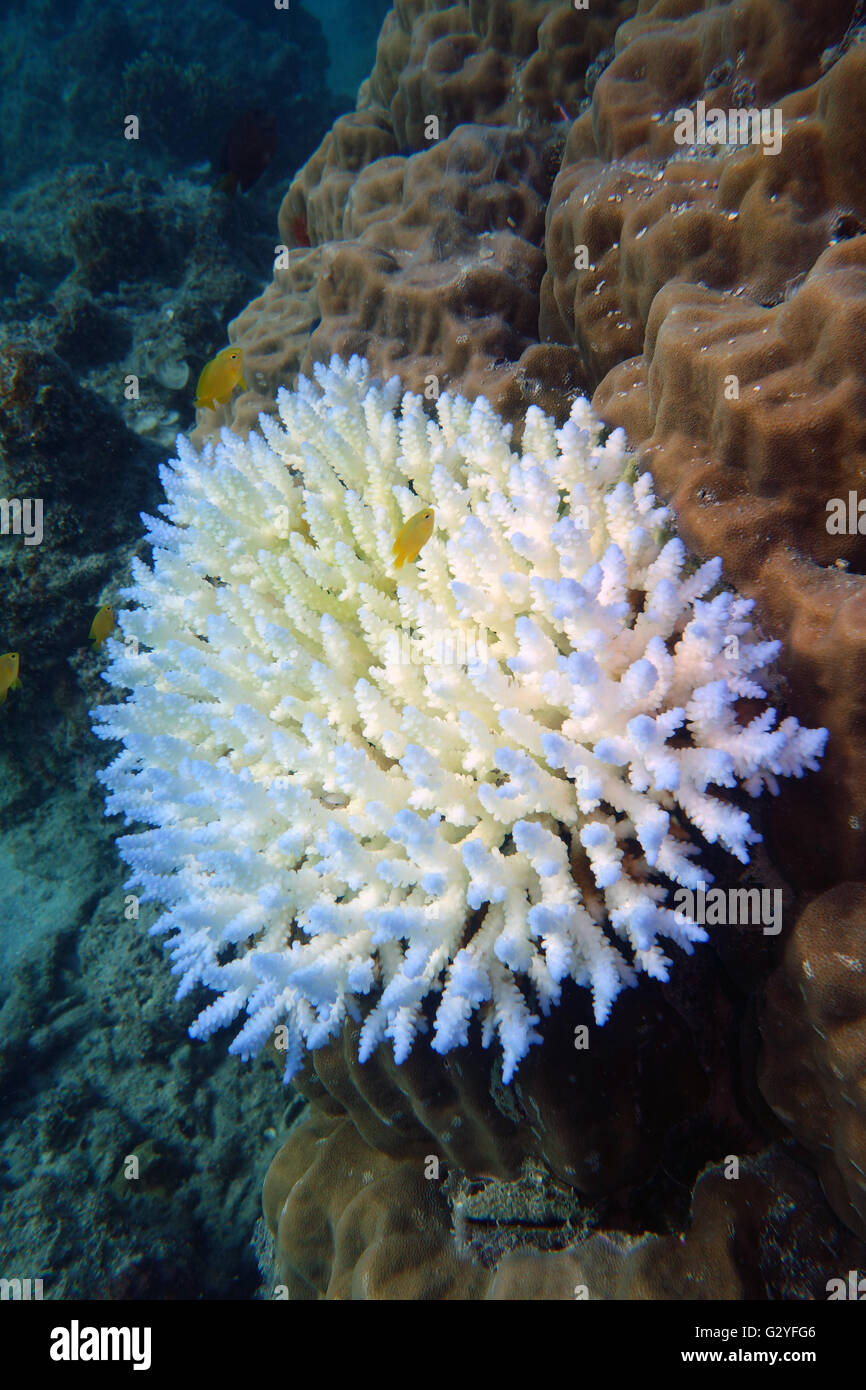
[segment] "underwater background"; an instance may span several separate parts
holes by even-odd
[[[0,1279],[43,1279],[44,1299],[250,1299],[258,1297],[572,1298],[578,1285],[600,1299],[819,1300],[866,1263],[866,670],[866,260],[866,55],[863,6],[855,1],[588,0],[322,1],[0,3],[0,499],[42,499],[40,536],[6,506],[0,544],[1,653],[0,762]],[[284,1087],[272,1056],[231,1057],[225,1033],[192,1042],[186,1029],[211,998],[200,985],[180,1003],[159,942],[147,935],[158,909],[129,893],[98,773],[112,754],[92,734],[90,711],[110,698],[100,674],[133,559],[150,560],[141,520],[165,500],[158,471],[183,433],[201,448],[227,426],[243,439],[276,396],[335,353],[432,400],[441,388],[487,399],[521,445],[527,408],[538,405],[560,425],[585,395],[609,431],[621,427],[696,564],[721,555],[725,580],[755,602],[755,622],[781,645],[768,692],[781,714],[828,733],[821,757],[777,767],[780,795],[745,804],[762,838],[746,863],[727,859],[711,833],[699,839],[717,884],[779,895],[780,928],[729,922],[664,974],[625,992],[602,1028],[582,986],[565,973],[561,999],[513,1083],[474,1032],[465,1048],[440,1057],[423,1037],[399,1066],[387,1045],[361,1064],[356,1017]],[[751,109],[769,116],[764,126],[708,130],[707,112]],[[218,356],[230,344],[242,351],[243,374]]]
[[[358,85],[372,66],[384,2],[292,5],[290,18],[264,3],[200,5],[92,3],[58,6],[40,1],[0,6],[0,243],[3,496],[45,496],[46,543],[27,548],[14,535],[0,537],[0,607],[5,651],[20,648],[22,686],[3,705],[0,877],[7,906],[0,929],[0,1148],[0,1273],[44,1279],[45,1298],[246,1297],[259,1282],[249,1237],[259,1213],[261,1185],[287,1100],[270,1070],[239,1080],[221,1040],[194,1047],[172,1002],[175,985],[140,923],[124,921],[124,877],[95,773],[105,754],[89,732],[88,707],[100,697],[100,657],[87,638],[95,610],[118,587],[141,535],[140,511],[153,511],[163,498],[156,469],[195,418],[195,381],[201,366],[226,342],[226,325],[262,288],[272,267],[277,211],[286,185],[340,113],[353,108]],[[277,117],[277,149],[246,193],[215,193],[226,138],[249,111]],[[125,1154],[144,1157],[134,1204],[122,1175]],[[123,394],[129,371],[150,383],[133,411]],[[123,117],[137,112],[147,138],[123,140]]]

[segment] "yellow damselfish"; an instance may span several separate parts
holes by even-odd
[[[246,391],[246,384],[243,378],[243,365],[241,349],[234,345],[224,349],[205,365],[198,380],[195,403],[196,407],[205,407],[213,409],[219,404],[225,404],[231,396],[236,386],[240,385]]]
[[[116,620],[115,615],[110,605],[103,605],[98,611],[94,618],[90,628],[89,637],[98,648],[102,644],[114,628]]]
[[[18,678],[19,668],[19,655],[16,651],[0,656],[0,705],[4,702],[10,689],[18,689],[21,683]]]
[[[430,538],[434,529],[434,509],[428,507],[420,511],[407,520],[396,536],[393,547],[393,554],[395,558],[395,568],[399,569],[406,561],[411,562],[416,559],[421,549]]]

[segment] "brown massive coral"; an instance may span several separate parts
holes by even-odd
[[[761,1086],[768,1101],[814,1158],[830,1201],[845,1224],[866,1237],[866,883],[844,883],[815,899],[800,917],[786,947],[784,960],[770,982],[765,1009]]]
[[[315,1055],[302,1084],[311,1112],[274,1165],[265,1196],[282,1279],[293,1296],[570,1297],[578,1284],[597,1297],[821,1297],[835,1259],[854,1263],[864,1228],[862,1098],[866,1068],[860,888],[833,886],[866,877],[866,540],[856,524],[856,500],[866,496],[866,169],[859,137],[866,115],[866,46],[858,43],[855,0],[730,0],[597,0],[587,11],[553,0],[399,0],[384,23],[373,74],[285,194],[273,283],[233,324],[251,390],[199,425],[249,427],[282,385],[332,353],[365,353],[375,369],[432,398],[444,388],[485,395],[512,420],[534,401],[562,419],[575,393],[588,391],[609,423],[623,426],[697,556],[722,555],[727,579],[756,600],[764,627],[784,642],[777,699],[831,732],[823,772],[781,797],[764,827],[770,854],[750,870],[758,883],[786,874],[786,923],[800,914],[764,1003],[758,1006],[777,944],[758,933],[728,932],[670,986],[644,986],[580,1055],[571,1045],[582,1005],[572,1002],[509,1089],[481,1050],[434,1065],[355,1062],[352,1033]],[[767,120],[705,140],[683,111],[763,112]],[[801,1278],[780,1253],[787,1213],[809,1205],[815,1224],[800,1237]],[[828,527],[828,503],[854,496],[855,526]],[[823,1205],[805,1161],[814,1163],[842,1228]],[[739,1153],[741,1175],[705,1167]],[[761,1147],[784,1130],[794,1135],[785,1151]],[[429,1161],[447,1180],[424,1176]]]
[[[395,1159],[366,1144],[350,1122],[313,1114],[302,1120],[273,1162],[265,1184],[263,1207],[275,1245],[267,1273],[269,1292],[294,1300],[317,1299],[668,1300],[821,1299],[850,1267],[862,1267],[863,1244],[834,1222],[812,1175],[778,1145],[742,1162],[733,1155],[705,1170],[696,1182],[686,1235],[591,1231],[598,1217],[546,1190],[542,1174],[528,1165],[519,1180],[491,1195],[491,1183],[456,1181],[430,1158]],[[570,1243],[557,1246],[557,1233]]]
[[[385,20],[373,74],[361,88],[357,111],[341,118],[292,183],[280,212],[280,234],[290,266],[278,265],[272,286],[234,322],[232,336],[243,348],[252,391],[224,415],[245,427],[272,404],[275,387],[333,353],[363,352],[382,375],[397,372],[412,389],[435,393],[446,388],[486,394],[509,417],[533,401],[552,411],[589,384],[574,348],[538,342],[538,299],[545,263],[543,244],[545,208],[562,150],[565,128],[585,96],[588,70],[612,41],[618,21],[635,7],[629,2],[593,4],[591,16],[552,0],[509,0],[461,5],[405,0]],[[311,337],[298,337],[299,308],[303,321],[321,319]],[[312,294],[307,237],[317,249]],[[287,328],[277,348],[272,328],[282,321]]]

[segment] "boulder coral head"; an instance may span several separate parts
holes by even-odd
[[[177,459],[162,469],[165,519],[147,519],[152,565],[135,561],[120,640],[110,639],[106,680],[127,698],[94,710],[95,732],[124,746],[103,774],[108,810],[144,827],[118,839],[135,890],[165,909],[152,931],[166,934],[182,996],[200,982],[220,996],[196,1018],[190,1033],[201,1038],[247,1013],[230,1049],[246,1059],[280,1029],[290,1078],[304,1054],[338,1033],[347,1015],[362,1020],[361,1060],[388,1037],[400,1062],[432,1024],[431,1046],[442,1054],[467,1043],[472,1014],[479,1011],[485,1046],[498,1034],[509,1081],[569,978],[592,990],[595,1019],[603,1024],[618,993],[642,972],[664,981],[671,965],[665,942],[689,953],[705,931],[668,902],[672,885],[695,888],[712,877],[699,861],[701,842],[718,843],[743,863],[758,836],[737,797],[815,768],[827,736],[767,707],[758,675],[779,649],[751,631],[750,602],[723,588],[718,558],[694,569],[653,495],[650,475],[635,477],[621,430],[607,436],[583,399],[560,430],[535,407],[526,412],[521,455],[487,401],[441,396],[430,419],[420,398],[371,382],[365,362],[334,360],[278,397],[278,412],[245,440],[227,430],[200,454],[180,439]],[[434,529],[415,560],[396,571],[392,551],[397,531],[422,508],[434,509]],[[760,712],[744,723],[740,701],[759,702]]]

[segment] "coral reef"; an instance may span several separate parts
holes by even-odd
[[[863,0],[293,0],[289,11],[219,1],[4,7],[0,22],[0,493],[32,497],[38,485],[51,545],[0,536],[1,649],[21,648],[23,686],[3,706],[0,870],[8,929],[0,936],[0,1248],[19,1268],[52,1273],[45,1297],[227,1297],[250,1293],[256,1278],[245,1246],[257,1189],[278,1129],[292,1126],[265,1182],[266,1288],[291,1298],[816,1300],[848,1269],[866,1269],[863,986],[865,875]],[[83,649],[94,608],[114,602],[131,553],[140,553],[138,512],[158,507],[155,462],[192,423],[199,367],[230,341],[240,345],[247,389],[204,411],[167,477],[175,508],[152,526],[153,568],[137,561],[138,614],[112,649],[114,676],[142,694],[104,717],[130,741],[112,776],[131,816],[177,813],[164,838],[158,825],[127,839],[127,853],[155,900],[168,894],[199,1032],[248,1012],[237,1051],[254,1051],[288,1002],[311,1049],[290,1051],[294,1092],[254,1062],[241,1086],[219,1039],[190,1047],[119,871],[90,785],[97,758],[83,712],[99,700],[98,656]],[[356,353],[426,401],[393,424],[397,387],[327,438],[318,396],[304,386],[279,412],[278,390]],[[777,936],[753,922],[673,922],[668,854],[728,892],[776,892]],[[248,194],[213,190],[222,139],[241,109],[277,116],[278,153]],[[459,662],[429,679],[417,636],[443,616],[488,645],[486,673]],[[794,771],[820,751],[806,730],[760,725],[765,701],[830,732],[820,770],[749,801],[771,764]],[[700,106],[766,114],[768,140],[683,135]],[[563,488],[560,442],[596,415],[619,434],[587,440],[590,480]],[[439,524],[417,560],[391,571],[398,526],[429,501]],[[577,765],[550,765],[568,740],[597,761],[601,805]],[[365,446],[401,467],[345,506],[374,477]],[[685,723],[657,749],[646,742],[674,707]],[[699,668],[712,667],[720,702],[702,712]],[[287,650],[304,652],[303,680],[288,688]],[[445,880],[456,885],[447,920],[435,914]],[[397,627],[395,661],[371,641]],[[144,1170],[137,1188],[121,1176],[127,1154]],[[587,505],[596,528],[565,541]],[[827,524],[833,499],[849,503],[842,527]],[[123,119],[138,114],[138,140],[124,140]]]
[[[680,1179],[691,1187],[708,1158],[740,1152],[751,1195],[717,1177],[700,1179],[691,1219],[663,1188],[671,1153],[645,1137],[662,1088],[647,1074],[634,1097],[593,1048],[580,1072],[579,1094],[609,1087],[610,1114],[589,1100],[575,1123],[545,1101],[532,1050],[506,1093],[480,1057],[421,1075],[413,1055],[398,1069],[380,1053],[361,1065],[353,1055],[361,1020],[314,1054],[297,1083],[349,1148],[347,1121],[391,1165],[432,1152],[461,1172],[516,1184],[527,1156],[577,1191],[620,1194],[580,1253],[504,1257],[496,1290],[567,1297],[585,1268],[599,1297],[689,1297],[703,1260],[706,1297],[821,1298],[832,1267],[815,1255],[823,1243],[856,1266],[863,1258],[828,1213],[802,1160],[810,1154],[839,1220],[862,1236],[859,884],[865,873],[863,539],[857,524],[835,535],[826,524],[829,499],[863,496],[862,300],[866,186],[857,138],[863,101],[862,8],[849,0],[770,7],[761,0],[593,5],[591,15],[543,3],[460,4],[402,0],[386,18],[371,79],[288,189],[279,224],[291,258],[231,328],[256,370],[250,391],[196,430],[198,442],[225,422],[244,434],[277,393],[332,353],[363,352],[381,376],[396,372],[411,390],[486,395],[519,432],[527,404],[538,402],[561,424],[582,393],[610,425],[623,427],[691,551],[704,560],[720,553],[727,578],[752,599],[764,629],[783,639],[777,697],[831,734],[821,773],[789,789],[767,813],[768,846],[747,882],[777,885],[784,898],[784,956],[759,1007],[775,946],[751,931],[713,935],[714,966],[696,989],[697,954],[667,984],[652,986],[637,1034],[670,1038],[670,1073],[690,1135]],[[745,142],[681,144],[677,125],[699,105],[763,110],[780,123],[776,152]],[[820,1210],[819,1224],[786,1259],[776,1240],[786,1211]],[[802,1146],[759,1158],[760,1137],[779,1133],[756,1088],[758,1048],[762,1094]],[[418,1253],[423,1297],[458,1296],[468,1270],[451,1265],[445,1292],[426,1282],[437,1263]],[[306,1296],[329,1293],[330,1255],[314,1275],[300,1274]],[[633,1006],[630,994],[605,1027],[615,1052],[632,1044],[617,1012]],[[365,1297],[365,1286],[340,1259],[340,1296]],[[444,1197],[428,1232],[460,1226]],[[385,1275],[371,1236],[357,1267]],[[652,1232],[632,1251],[614,1234]],[[690,1076],[682,1058],[692,1047],[701,1061]],[[633,1109],[647,1121],[638,1135],[627,1124]],[[659,996],[675,1020],[660,1030]],[[580,1000],[568,1000],[568,1015],[582,1020]]]
[[[337,1040],[310,1053],[294,1084],[316,1113],[349,1118],[365,1142],[396,1159],[436,1154],[447,1168],[508,1182],[518,1178],[527,1159],[552,1175],[554,1182],[592,1198],[611,1197],[616,1210],[619,1192],[630,1191],[631,1220],[651,1219],[656,1198],[651,1182],[658,1171],[666,1173],[664,1199],[678,1209],[677,1192],[688,1191],[709,1146],[712,1152],[749,1152],[760,1147],[760,1136],[741,1094],[738,1022],[727,988],[716,979],[711,953],[700,952],[680,963],[669,984],[647,981],[622,997],[604,1029],[595,1025],[586,991],[566,982],[560,1006],[544,1021],[544,1046],[531,1050],[508,1087],[502,1084],[501,1068],[474,1033],[461,1051],[438,1058],[420,1045],[398,1066],[389,1049],[381,1048],[363,1063],[357,1059],[361,1023],[348,1023]],[[739,971],[755,985],[761,974],[741,959]]]
[[[718,586],[722,568],[715,559],[688,574],[683,544],[662,534],[667,512],[655,506],[650,475],[628,482],[622,435],[607,437],[581,400],[560,432],[536,407],[526,417],[522,458],[487,402],[442,396],[429,422],[420,397],[406,395],[396,415],[399,381],[373,386],[363,361],[337,359],[278,401],[279,419],[245,441],[225,430],[219,444],[196,455],[187,445],[162,476],[168,499],[148,528],[154,567],[135,563],[121,642],[109,642],[108,682],[130,696],[94,711],[96,733],[125,745],[105,774],[108,810],[152,827],[118,840],[136,890],[167,907],[155,930],[166,932],[182,996],[199,982],[221,995],[192,1025],[200,1037],[248,1012],[231,1050],[249,1057],[283,1026],[288,1080],[300,1067],[303,1046],[320,1048],[371,995],[358,1044],[362,1063],[386,1037],[401,1063],[427,1024],[422,1005],[441,989],[430,1045],[441,1054],[466,1045],[473,1013],[481,1014],[484,1046],[499,1037],[506,1085],[539,1035],[534,1007],[548,1015],[568,978],[592,990],[594,1021],[605,1024],[615,997],[641,974],[668,980],[667,941],[688,952],[707,935],[687,911],[673,910],[664,882],[692,891],[712,880],[697,842],[720,846],[744,864],[759,837],[744,809],[710,789],[742,788],[752,796],[817,766],[826,736],[766,707],[743,724],[737,705],[766,697],[759,675],[779,649],[752,634],[748,603]],[[396,579],[390,553],[393,536],[421,502],[435,519],[413,574]]]
[[[762,1092],[783,1122],[815,1158],[827,1197],[843,1221],[866,1238],[866,1105],[863,1082],[866,1062],[866,884],[845,883],[814,899],[800,916],[786,945],[784,960],[768,984],[763,1025],[763,1054],[760,1073]]]
[[[126,894],[94,776],[103,751],[90,734],[86,711],[97,696],[102,655],[88,646],[88,628],[99,603],[111,604],[140,536],[139,512],[158,505],[157,463],[192,418],[195,372],[225,341],[225,323],[260,290],[272,262],[277,203],[286,181],[355,93],[325,84],[326,48],[315,5],[278,16],[272,6],[166,4],[137,0],[118,8],[84,0],[58,12],[42,0],[0,7],[0,493],[0,651],[19,650],[22,685],[5,700],[0,721],[0,888],[4,902],[0,955],[0,1278],[41,1278],[45,1299],[248,1298],[259,1279],[248,1242],[275,1133],[273,1074],[266,1064],[249,1074],[242,1098],[233,1085],[235,1065],[219,1044],[192,1047],[152,971],[155,954]],[[237,110],[259,103],[280,118],[277,155],[254,189],[231,200],[213,187],[221,144]],[[42,505],[42,541],[30,545],[8,522],[7,503],[38,498]],[[347,77],[372,61],[374,42],[356,16],[355,36],[368,36],[340,66]],[[143,1156],[140,1184],[121,1176],[127,1155]],[[139,140],[123,139],[124,116],[140,117]]]
[[[292,251],[289,268],[278,263],[271,287],[239,317],[231,330],[261,380],[218,421],[249,428],[261,409],[272,410],[277,385],[292,385],[299,369],[310,375],[315,362],[362,352],[383,379],[396,370],[410,389],[421,390],[433,374],[440,388],[459,389],[471,397],[483,393],[499,412],[517,421],[531,402],[560,417],[588,384],[576,353],[538,344],[537,306],[543,269],[543,213],[564,142],[565,125],[585,97],[587,71],[611,43],[619,20],[634,9],[631,3],[594,4],[591,17],[550,0],[498,0],[494,5],[397,4],[384,23],[372,76],[360,89],[357,111],[340,118],[290,186],[280,212],[280,241],[289,248],[298,246],[295,227],[304,227],[316,252]],[[311,337],[297,335],[299,318],[316,326]]]
[[[735,1159],[707,1168],[696,1181],[686,1234],[632,1236],[598,1233],[562,1252],[543,1254],[523,1252],[506,1255],[496,1272],[486,1296],[495,1299],[564,1299],[578,1297],[607,1300],[813,1300],[826,1297],[831,1280],[862,1258],[862,1245],[834,1222],[811,1174],[778,1147],[738,1163]]]
[[[458,379],[471,397],[483,393],[498,410],[514,396],[513,372],[500,366],[518,359],[537,337],[537,297],[545,260],[535,244],[540,240],[549,176],[530,142],[507,131],[466,124],[428,150],[408,158],[384,156],[360,171],[343,199],[342,184],[350,141],[359,137],[359,153],[364,152],[369,124],[347,115],[334,127],[333,150],[322,150],[325,164],[306,202],[288,196],[281,212],[281,233],[288,242],[292,220],[303,217],[313,240],[329,242],[320,258],[317,291],[319,323],[304,350],[308,367],[322,353],[365,354],[385,378],[399,369],[407,387],[423,391],[431,375],[442,385]],[[258,329],[254,304],[235,323],[238,340],[245,347],[250,326],[248,357],[258,363]],[[280,273],[284,290],[293,290],[291,269]],[[407,352],[407,321],[415,347]],[[340,225],[332,225],[336,209]]]
[[[425,1180],[420,1164],[390,1158],[367,1145],[349,1121],[315,1116],[305,1119],[269,1169],[262,1198],[266,1221],[276,1236],[278,1251],[276,1279],[292,1301],[319,1297],[412,1299],[473,1298],[484,1296],[485,1270],[461,1259],[453,1247],[448,1211],[438,1185]]]
[[[591,15],[544,3],[449,6],[431,1],[397,5],[383,27],[374,70],[353,114],[342,118],[291,184],[279,224],[291,261],[232,327],[259,381],[195,437],[225,422],[246,430],[283,385],[333,353],[363,352],[380,375],[397,371],[410,388],[483,393],[513,421],[535,400],[561,422],[576,395],[598,388],[594,405],[606,419],[624,426],[697,555],[721,554],[737,587],[757,600],[766,628],[792,635],[782,669],[798,706],[831,731],[831,755],[818,790],[789,799],[776,831],[790,870],[822,888],[864,861],[861,742],[862,637],[859,578],[862,537],[828,537],[825,505],[835,487],[857,486],[862,461],[856,430],[864,409],[849,363],[860,354],[857,274],[863,193],[849,131],[859,128],[864,49],[846,41],[851,6],[839,0],[816,16],[802,3],[766,17],[762,0],[717,5],[593,6]],[[677,112],[702,102],[779,109],[779,153],[731,143],[688,148],[676,142]],[[819,381],[830,352],[839,389],[829,394]],[[810,423],[815,392],[827,398],[818,430]],[[808,829],[815,795],[821,802],[820,838]],[[315,249],[299,247],[292,228],[306,227]],[[791,456],[805,459],[802,476],[785,464]],[[543,237],[536,218],[550,192]],[[732,376],[741,384],[738,400],[727,400]],[[812,335],[816,311],[826,332]]]
[[[611,371],[596,396],[597,407],[610,420],[628,418],[641,462],[651,467],[664,497],[670,497],[687,543],[700,554],[718,546],[739,589],[757,598],[761,614],[774,631],[787,633],[785,670],[806,714],[828,726],[833,754],[808,799],[793,798],[773,837],[783,863],[816,888],[866,870],[864,835],[866,767],[862,673],[866,656],[862,535],[827,533],[827,501],[856,490],[863,473],[866,394],[850,363],[863,349],[864,244],[861,238],[825,251],[794,298],[773,310],[698,287],[671,284],[654,299],[647,332],[646,365],[631,363]],[[733,379],[739,383],[739,400],[727,401],[724,391]],[[649,415],[643,428],[637,418],[642,409]]]
[[[364,1143],[350,1122],[311,1115],[300,1121],[270,1167],[262,1197],[265,1219],[276,1240],[271,1265],[264,1270],[268,1289],[292,1300],[326,1299],[663,1300],[813,1299],[826,1297],[829,1280],[862,1259],[863,1245],[836,1225],[814,1178],[781,1147],[705,1169],[696,1182],[687,1233],[631,1235],[617,1232],[580,1235],[560,1251],[532,1245],[532,1219],[541,1219],[539,1234],[546,1243],[556,1225],[568,1236],[595,1219],[585,1205],[561,1195],[553,1210],[542,1194],[540,1174],[530,1171],[510,1187],[505,1204],[493,1184],[476,1183],[474,1194],[444,1181],[430,1162],[391,1158]]]

